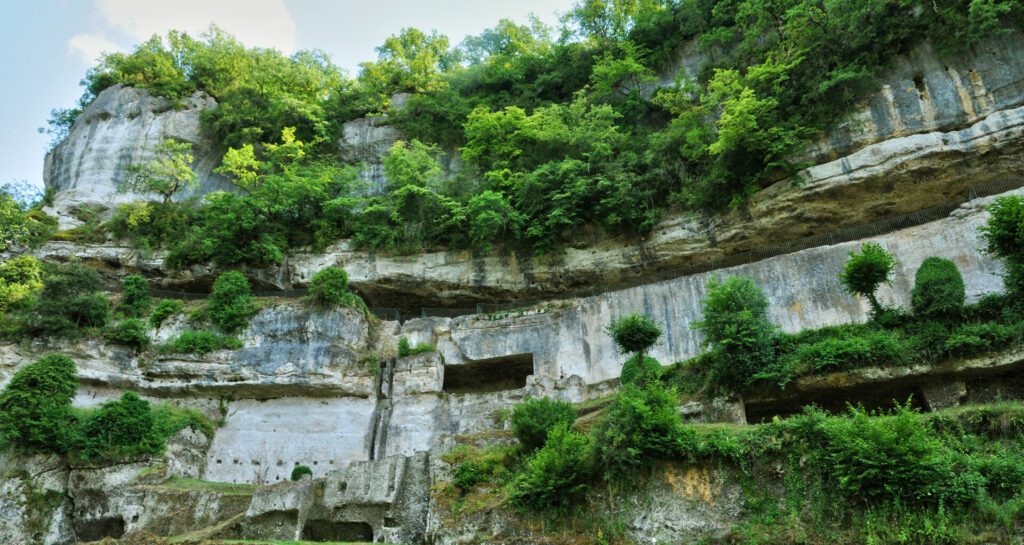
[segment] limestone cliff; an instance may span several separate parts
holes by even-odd
[[[178,103],[168,99],[153,96],[142,90],[116,85],[101,92],[80,114],[65,139],[47,154],[44,166],[44,181],[46,188],[56,192],[54,206],[66,225],[73,223],[66,215],[69,209],[82,204],[98,204],[107,207],[117,203],[138,200],[143,196],[117,191],[126,178],[128,165],[145,162],[149,157],[149,148],[168,138],[191,143],[195,160],[193,166],[199,181],[199,194],[227,187],[226,180],[211,171],[219,164],[222,152],[215,143],[203,135],[200,126],[200,116],[203,111],[216,106],[213,99],[198,92]]]

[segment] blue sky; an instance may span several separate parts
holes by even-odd
[[[50,137],[37,133],[37,128],[45,125],[50,109],[70,107],[82,93],[78,83],[100,51],[127,50],[151,35],[173,29],[197,32],[215,22],[248,45],[274,47],[287,53],[300,49],[321,48],[330,54],[335,63],[355,74],[359,62],[375,58],[374,48],[404,27],[413,26],[446,34],[454,44],[495,24],[501,17],[523,22],[532,12],[550,25],[573,4],[571,0],[173,0],[0,0],[0,121],[0,183],[23,179],[41,186],[43,161]]]

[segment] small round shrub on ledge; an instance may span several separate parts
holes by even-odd
[[[108,327],[104,333],[104,336],[110,343],[142,349],[149,345],[149,338],[146,331],[146,325],[142,320],[136,319],[127,319]]]
[[[361,298],[349,289],[348,276],[345,270],[339,267],[328,267],[314,274],[311,280],[307,300],[312,305],[321,308],[336,307],[334,306],[360,308],[365,306]]]
[[[131,318],[140,318],[145,316],[152,302],[149,284],[145,278],[139,275],[129,275],[124,278],[124,285],[122,297],[117,309],[120,312],[126,317]]]
[[[305,475],[312,477],[313,474],[311,468],[305,465],[298,465],[293,468],[290,479],[293,481],[298,481],[302,479]]]
[[[17,371],[0,394],[0,445],[4,448],[17,447],[32,451],[64,453],[70,448],[76,423],[72,411],[71,404],[77,390],[77,370],[74,361],[64,355],[52,354],[43,357]]]
[[[206,308],[207,314],[212,322],[227,333],[233,333],[245,327],[250,319],[256,312],[257,308],[251,293],[249,281],[242,273],[235,271],[222,273],[215,281],[211,295]]]

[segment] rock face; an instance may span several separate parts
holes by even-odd
[[[140,195],[119,193],[118,188],[126,181],[128,165],[145,163],[151,156],[149,148],[168,138],[191,143],[195,160],[193,166],[199,181],[199,193],[228,188],[226,180],[211,171],[220,163],[221,152],[213,142],[203,136],[200,127],[200,113],[217,105],[211,97],[197,93],[177,104],[168,99],[153,96],[142,90],[116,85],[101,92],[79,116],[66,139],[47,154],[44,167],[44,181],[47,188],[56,191],[54,208],[61,213],[82,204],[108,205],[141,199]]]
[[[346,162],[359,163],[363,166],[359,176],[366,185],[364,193],[368,195],[384,195],[387,181],[384,174],[383,157],[386,156],[392,145],[400,139],[401,135],[395,128],[388,126],[386,116],[377,116],[354,120],[344,123],[342,130],[342,136],[339,142],[340,157]]]

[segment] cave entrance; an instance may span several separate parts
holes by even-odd
[[[875,386],[803,396],[763,403],[749,402],[745,404],[747,422],[751,424],[769,422],[775,417],[785,418],[802,412],[804,406],[814,405],[832,414],[846,413],[849,405],[862,406],[866,409],[887,411],[893,408],[896,403],[905,404],[910,398],[911,406],[923,412],[928,410],[920,388],[915,385],[895,385],[887,388]]]
[[[118,539],[122,537],[125,531],[125,524],[123,518],[119,517],[108,517],[104,518],[81,520],[75,520],[74,527],[78,541],[83,542],[89,542],[98,541],[108,538]]]
[[[456,365],[446,365],[444,370],[443,391],[450,393],[486,393],[519,389],[525,387],[527,377],[533,373],[533,353],[525,353],[478,360]]]
[[[365,522],[339,522],[327,520],[307,520],[303,526],[302,539],[307,541],[322,542],[373,542],[374,534],[372,526]]]

